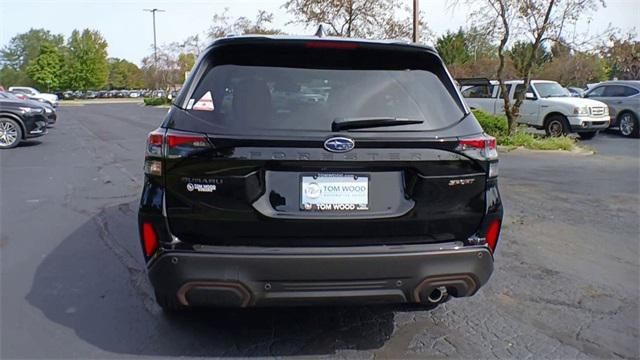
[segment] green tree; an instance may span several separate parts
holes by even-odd
[[[63,56],[59,49],[49,44],[42,44],[40,55],[30,61],[26,68],[26,72],[31,79],[35,82],[38,87],[47,91],[51,91],[53,89],[59,89],[61,84],[61,77],[63,60]]]
[[[16,35],[10,41],[0,52],[0,59],[5,66],[9,66],[15,69],[24,70],[30,61],[39,56],[43,45],[50,45],[56,48],[62,47],[64,43],[64,39],[62,35],[53,34],[49,31],[44,29],[30,29],[28,32]]]
[[[550,50],[550,60],[544,63],[541,71],[537,74],[540,78],[554,80],[566,86],[574,86],[583,87],[587,84],[594,83],[606,80],[607,76],[607,65],[603,58],[597,53],[591,52],[580,51],[573,49],[562,39],[553,43]]]
[[[465,31],[465,41],[469,52],[475,62],[481,59],[493,59],[497,60],[497,46],[493,43],[492,38],[488,32],[471,25],[471,27]]]
[[[68,41],[65,59],[65,88],[84,90],[95,89],[101,88],[106,84],[108,79],[107,42],[98,31],[94,31],[86,29],[81,32],[77,30],[73,31],[71,36]]]
[[[0,50],[0,64],[2,64],[0,71],[0,82],[5,86],[21,85],[26,86],[32,86],[37,84],[29,77],[26,71],[27,66],[31,61],[39,56],[44,45],[48,45],[59,50],[63,47],[64,39],[63,35],[52,34],[50,31],[42,29],[30,29],[28,32],[16,35],[11,39],[7,45]]]
[[[5,67],[0,68],[0,85],[8,88],[8,87],[16,85],[23,85],[27,84],[29,85],[33,85],[27,74],[8,66],[3,66]]]
[[[640,41],[635,40],[636,34],[632,32],[621,37],[613,35],[610,38],[610,45],[601,47],[601,53],[609,67],[609,77],[630,80],[640,80]]]
[[[192,53],[180,53],[178,56],[177,62],[180,72],[183,74],[189,71],[193,68],[196,59],[196,55]]]
[[[517,41],[506,53],[512,61],[517,73],[518,78],[524,78],[529,70],[532,74],[536,74],[542,70],[544,63],[550,59],[550,54],[547,53],[543,47],[538,47],[533,58],[530,68],[527,68],[528,62],[530,61],[529,57],[532,52],[533,43],[522,41]]]
[[[459,64],[464,64],[472,59],[472,55],[469,51],[469,48],[465,37],[465,33],[461,27],[456,33],[447,31],[447,33],[436,39],[436,48],[446,65]]]
[[[111,89],[136,89],[141,88],[144,86],[142,70],[134,64],[124,59],[112,58],[108,59],[109,64],[108,87]]]

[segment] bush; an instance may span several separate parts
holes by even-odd
[[[575,140],[569,136],[555,137],[547,137],[526,132],[522,129],[517,129],[515,135],[509,136],[507,121],[504,116],[495,116],[479,110],[473,110],[474,115],[479,122],[486,133],[496,138],[498,145],[506,146],[521,147],[537,150],[565,150],[569,151],[575,148]]]
[[[501,139],[500,145],[520,147],[521,146],[529,149],[540,150],[565,150],[569,151],[574,149],[575,145],[575,140],[572,138],[567,136],[555,137],[544,137],[534,134],[521,131],[517,131],[513,136],[508,136]]]
[[[472,111],[482,127],[486,133],[497,138],[500,138],[508,135],[508,127],[506,118],[502,116],[495,116],[487,113],[480,110],[474,109]]]
[[[144,98],[144,104],[148,106],[157,106],[167,104],[169,103],[169,100],[163,97],[155,97],[151,98],[147,97],[148,98]]]

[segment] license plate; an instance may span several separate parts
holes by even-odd
[[[369,209],[369,177],[360,175],[332,174],[319,174],[315,175],[302,176],[301,181],[301,210],[306,211],[331,211],[338,212],[365,211]]]

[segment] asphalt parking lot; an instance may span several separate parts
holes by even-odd
[[[167,109],[147,109],[137,104],[60,107],[58,121],[48,136],[0,153],[0,182],[1,358],[103,358],[145,356],[218,356],[241,357],[298,355],[359,358],[423,358],[449,356],[459,358],[639,358],[640,290],[640,141],[606,133],[587,143],[598,151],[596,155],[519,151],[501,154],[500,185],[505,207],[504,229],[496,256],[496,270],[488,285],[472,298],[453,300],[431,311],[391,307],[334,307],[196,311],[170,317],[164,316],[154,301],[146,277],[137,234],[136,217],[146,134],[158,125]]]

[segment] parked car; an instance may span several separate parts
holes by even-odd
[[[619,129],[622,135],[636,138],[640,137],[640,81],[636,80],[632,81],[609,81],[601,83],[595,86],[585,94],[586,98],[597,100],[603,102],[608,105],[611,123],[611,127]]]
[[[30,106],[37,107],[43,107],[45,115],[47,119],[47,125],[50,126],[57,122],[57,113],[55,109],[51,105],[27,98],[25,99],[14,94],[9,92],[0,91],[0,99],[5,99],[19,101],[23,101]]]
[[[16,146],[22,141],[31,138],[42,136],[47,133],[47,120],[44,108],[41,104],[35,104],[18,99],[10,99],[0,95],[0,149],[8,149]]]
[[[496,139],[486,135],[461,98],[434,48],[399,42],[309,37],[246,36],[218,39],[203,52],[189,78],[160,127],[148,135],[145,159],[145,178],[138,216],[142,250],[159,306],[168,310],[200,305],[234,307],[355,302],[440,304],[450,296],[469,297],[488,281],[493,269],[493,256],[499,236],[503,211],[497,185],[497,163]],[[314,101],[274,102],[275,95],[301,93],[304,85],[322,83],[329,95]],[[296,100],[298,96],[279,96]]]
[[[166,97],[166,94],[164,90],[155,90],[151,92],[150,96],[154,98],[162,98]]]
[[[8,91],[19,94],[23,94],[33,99],[40,101],[49,103],[52,106],[57,108],[59,101],[58,97],[54,94],[46,93],[40,93],[37,89],[30,87],[10,87]]]
[[[584,93],[585,95],[585,90],[578,87],[568,87],[566,88],[573,97],[583,97]]]
[[[567,90],[556,82],[544,80],[532,80],[528,89],[524,94],[524,99],[520,109],[519,124],[524,124],[539,129],[544,129],[548,136],[556,136],[565,135],[571,132],[576,132],[583,139],[589,139],[595,136],[599,130],[607,129],[609,125],[609,116],[606,104],[594,100],[571,97]],[[504,113],[504,107],[497,81],[490,81],[486,79],[474,85],[467,83],[462,91],[463,96],[470,107],[479,109],[495,115]],[[514,101],[517,93],[524,92],[524,82],[520,80],[505,81],[510,99]]]

